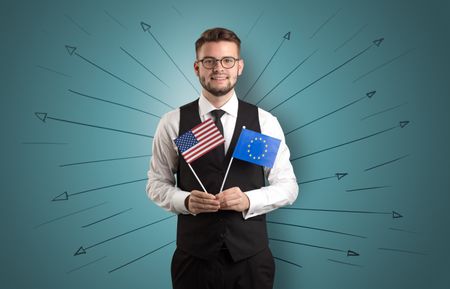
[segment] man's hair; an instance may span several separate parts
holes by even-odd
[[[222,28],[219,27],[215,28],[209,29],[203,32],[200,37],[195,43],[196,54],[198,54],[199,49],[206,43],[209,42],[228,41],[232,42],[236,44],[238,48],[238,53],[240,50],[240,44],[241,42],[238,36],[232,31],[225,28]]]

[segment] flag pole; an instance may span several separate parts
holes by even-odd
[[[230,169],[232,162],[234,158],[233,156],[230,160],[228,167],[225,174],[224,179],[223,181],[219,192],[222,192],[224,185],[228,175],[228,173]]]
[[[207,192],[204,186],[195,172],[190,164],[191,163],[187,163],[192,172],[197,180],[201,186],[204,192]]]

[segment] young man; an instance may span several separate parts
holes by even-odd
[[[238,99],[233,89],[244,68],[244,61],[240,57],[240,40],[234,32],[223,28],[205,30],[196,42],[196,53],[197,59],[194,63],[194,70],[203,88],[199,99],[165,114],[159,124],[153,140],[153,154],[148,175],[147,194],[159,206],[178,214],[177,237],[177,247],[172,260],[172,284],[175,289],[232,288],[259,289],[272,288],[275,268],[273,257],[268,247],[265,213],[280,207],[291,204],[297,199],[298,187],[289,158],[290,152],[285,142],[282,130],[276,118],[266,111]],[[280,139],[281,143],[273,168],[265,168],[246,162],[234,159],[222,192],[219,192],[230,159],[243,126],[249,129]],[[217,147],[195,161],[191,165],[208,192],[204,192],[174,143],[174,139],[208,118],[212,118],[223,133],[225,140],[224,145]],[[267,178],[268,185],[264,186]]]

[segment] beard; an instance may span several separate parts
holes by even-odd
[[[237,76],[234,78],[230,77],[229,75],[228,79],[228,83],[223,87],[213,87],[212,83],[211,82],[207,83],[206,81],[206,77],[204,76],[200,76],[202,77],[199,77],[200,82],[203,88],[214,96],[219,97],[225,95],[232,90],[235,86],[237,82]],[[234,81],[232,84],[232,78]]]

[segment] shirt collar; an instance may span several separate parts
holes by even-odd
[[[234,91],[232,97],[219,109],[223,110],[228,114],[234,117],[237,117],[238,107],[238,100],[235,92]],[[202,119],[206,119],[206,115],[217,108],[212,105],[203,94],[201,94],[199,100],[199,112]]]

